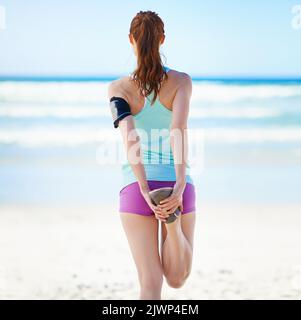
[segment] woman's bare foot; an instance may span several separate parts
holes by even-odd
[[[170,223],[168,223],[164,222],[167,232],[170,233],[178,232],[180,230],[181,226],[181,215],[182,217],[181,211],[180,213],[176,219],[176,220]]]

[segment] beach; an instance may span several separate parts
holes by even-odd
[[[119,218],[116,206],[109,205],[95,206],[52,206],[17,205],[13,206],[1,206],[0,244],[1,250],[1,258],[0,299],[138,299],[139,293],[138,281],[135,268]],[[164,282],[161,299],[301,299],[301,254],[299,248],[301,241],[301,235],[299,231],[301,220],[299,205],[274,206],[270,205],[218,204],[203,203],[198,205],[192,273],[182,288],[177,289],[171,288]]]

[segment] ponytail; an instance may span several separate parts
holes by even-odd
[[[135,38],[137,49],[137,68],[132,74],[132,78],[137,83],[141,95],[148,96],[152,91],[154,94],[151,104],[153,104],[157,97],[162,84],[163,80],[168,77],[163,65],[159,51],[160,41],[164,33],[164,23],[158,15],[157,13],[150,11],[139,11],[131,22],[130,33]]]

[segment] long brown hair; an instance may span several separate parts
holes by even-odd
[[[164,36],[164,23],[158,15],[157,13],[150,11],[139,11],[133,19],[130,26],[130,33],[136,41],[137,49],[137,67],[132,74],[132,78],[138,86],[141,95],[147,96],[154,90],[154,95],[151,104],[153,104],[156,99],[164,79],[168,78],[167,73],[164,69],[159,50],[159,46],[161,37]]]

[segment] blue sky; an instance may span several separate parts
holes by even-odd
[[[0,31],[0,75],[77,75],[81,76],[94,75],[122,75],[131,71],[135,65],[135,57],[128,41],[128,31],[131,20],[139,10],[155,10],[165,22],[166,40],[160,51],[167,57],[166,64],[172,68],[189,73],[194,76],[301,76],[301,29],[293,29],[291,25],[293,4],[301,4],[301,0],[290,1],[286,0],[200,0],[196,1],[152,0],[145,1],[127,0],[120,1],[82,0],[70,1],[46,0],[42,1],[34,0],[0,0],[0,5],[6,8],[6,29]]]

